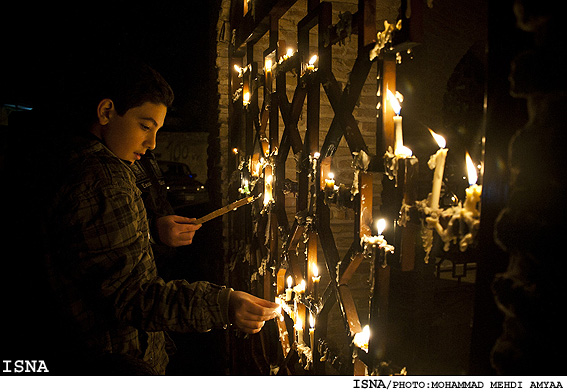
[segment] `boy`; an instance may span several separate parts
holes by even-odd
[[[111,354],[142,362],[158,374],[164,374],[168,361],[165,331],[185,332],[192,331],[205,332],[213,328],[226,328],[230,322],[246,333],[257,333],[266,321],[275,317],[276,304],[250,295],[206,282],[189,283],[183,280],[165,282],[157,274],[150,241],[145,209],[129,165],[155,147],[157,130],[163,125],[167,110],[173,99],[171,88],[159,74],[146,65],[131,61],[124,61],[102,70],[84,95],[82,118],[87,118],[87,131],[75,139],[69,157],[59,166],[57,187],[47,218],[49,253],[47,265],[48,275],[56,297],[64,340],[58,346],[72,362],[74,358],[103,358]],[[201,225],[192,225],[191,237]]]

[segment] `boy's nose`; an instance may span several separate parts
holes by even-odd
[[[144,145],[147,149],[151,150],[155,149],[156,145],[156,133],[150,132],[148,135],[148,136],[145,141]]]

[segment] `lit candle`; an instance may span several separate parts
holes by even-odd
[[[294,291],[295,289],[296,293],[300,295],[305,293],[306,285],[306,284],[305,280],[302,280],[299,284],[295,286]]]
[[[395,142],[394,151],[395,155],[404,152],[403,147],[402,115],[400,115],[401,110],[401,106],[399,101],[395,94],[388,89],[387,92],[387,97],[393,110],[396,114],[393,117],[395,129]]]
[[[274,200],[273,197],[273,183],[272,166],[268,164],[265,168],[264,173],[265,178],[264,185],[264,196],[263,205],[267,205]]]
[[[286,296],[285,299],[287,302],[291,301],[292,297],[293,289],[292,290],[293,279],[291,275],[287,277],[287,288],[285,291]]]
[[[430,208],[433,210],[437,210],[439,206],[439,203],[441,188],[443,182],[443,178],[446,156],[448,151],[445,147],[446,145],[446,141],[442,136],[437,134],[430,129],[428,129],[436,141],[440,149],[435,154],[430,157],[428,164],[430,169],[435,169],[433,179]]]
[[[307,66],[307,70],[310,71],[314,71],[314,65],[318,58],[318,56],[317,55],[313,55],[310,59]]]
[[[266,59],[265,64],[265,85],[269,92],[272,90],[272,60],[270,59]]]
[[[250,101],[250,93],[248,92],[244,92],[243,97],[243,105],[245,106],[249,105]]]
[[[328,176],[325,180],[325,190],[329,190],[330,191],[334,190],[335,182],[334,177],[334,173],[330,172],[329,171]]]
[[[368,352],[368,346],[370,334],[370,330],[368,325],[366,325],[361,332],[355,334],[353,341],[354,344],[358,347],[367,352]]]
[[[314,318],[312,313],[310,312],[309,318],[310,326],[309,330],[310,340],[310,346],[313,354],[314,346],[314,340],[315,322],[315,318]]]
[[[313,275],[312,279],[313,283],[313,296],[316,301],[318,298],[318,289],[319,283],[321,278],[318,273],[318,269],[317,264],[313,263],[312,271]]]
[[[281,305],[281,301],[280,297],[276,297],[274,301],[277,305],[279,305],[274,312],[275,313],[277,314],[280,321],[284,321],[283,310]]]
[[[304,343],[303,336],[303,324],[301,318],[302,317],[296,317],[294,328],[296,332],[297,336],[297,340],[296,340],[298,344],[302,344]]]
[[[385,229],[386,225],[386,220],[382,218],[378,220],[376,225],[377,229],[378,235],[380,238],[383,238],[382,234]]]
[[[466,199],[464,205],[464,209],[473,213],[473,216],[477,216],[481,213],[478,208],[482,191],[482,186],[476,184],[478,178],[474,164],[470,156],[467,151],[466,156],[466,162],[468,177],[468,181],[470,186],[466,189]]]

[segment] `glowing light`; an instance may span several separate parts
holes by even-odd
[[[399,101],[395,94],[393,93],[388,89],[387,92],[387,98],[390,102],[390,104],[394,112],[398,115],[400,114],[401,110],[401,106]]]
[[[402,145],[403,146],[400,146],[396,147],[395,155],[398,156],[405,157],[409,157],[413,156],[413,154],[412,150],[407,147]]]
[[[440,148],[445,148],[446,146],[446,142],[445,138],[440,135],[436,133],[432,130],[428,128],[429,131],[435,140],[439,147]]]
[[[466,159],[467,173],[469,185],[473,185],[477,183],[478,177],[475,166],[468,152],[466,152]]]
[[[309,61],[309,65],[314,65],[318,58],[318,56],[317,55],[313,55],[310,59]]]
[[[368,345],[370,334],[370,330],[368,325],[367,325],[363,328],[362,332],[356,333],[354,337],[353,342],[356,346],[368,352]]]
[[[379,219],[377,222],[377,227],[378,235],[382,235],[383,231],[385,230],[386,224],[386,220],[384,219]]]

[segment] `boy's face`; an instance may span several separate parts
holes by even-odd
[[[156,145],[156,133],[163,125],[167,110],[166,105],[147,102],[140,106],[129,109],[123,116],[118,115],[111,100],[107,100],[109,101],[105,116],[102,120],[99,115],[99,121],[102,126],[98,135],[110,150],[121,159],[131,162],[140,159],[143,154],[148,150],[153,150]]]

